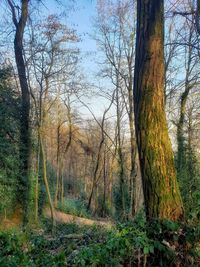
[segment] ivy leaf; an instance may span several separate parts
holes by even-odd
[[[147,247],[144,247],[143,252],[146,256],[147,255],[149,254],[149,247],[145,246]]]

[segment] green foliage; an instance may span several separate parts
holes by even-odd
[[[98,216],[104,218],[102,217],[107,217],[113,215],[111,214],[111,210],[110,206],[111,206],[108,200],[106,198],[104,203],[104,198],[103,194],[99,194],[97,201],[98,205],[97,204],[97,209],[95,210],[95,214]]]
[[[65,256],[63,252],[55,253],[55,256],[51,250],[52,244],[42,236],[29,233],[19,232],[0,232],[0,266],[5,267],[25,267],[48,266],[57,267],[66,266],[65,261]]]
[[[10,68],[6,68],[0,69],[0,214],[5,210],[11,209],[15,198],[15,193],[17,181],[16,177],[18,173],[18,152],[19,130],[19,97],[13,88],[11,82],[12,78]]]
[[[34,173],[32,175],[32,197],[32,201],[35,201],[35,191],[36,179],[38,179],[38,211],[39,217],[42,216],[43,210],[46,204],[48,204],[48,199],[45,185],[43,176],[42,157],[40,154],[39,171],[39,173],[38,174]],[[48,160],[47,162],[47,176],[49,184],[49,188],[51,193],[52,196],[54,192],[54,190],[55,180],[56,174],[55,170]],[[38,175],[38,177],[35,176]],[[33,202],[32,204],[34,204]]]
[[[107,233],[106,238],[103,243],[99,242],[94,243],[80,249],[78,253],[73,257],[73,266],[121,266],[127,262],[132,262],[132,264],[136,264],[137,258],[136,254],[139,250],[143,255],[147,255],[154,252],[153,241],[148,238],[145,229],[146,222],[143,213],[139,213],[135,221],[124,224],[119,224],[113,229]]]
[[[29,261],[28,256],[24,254],[24,252],[22,248],[22,233],[19,233],[17,234],[13,232],[9,233],[10,232],[6,233],[1,232],[0,235],[0,266],[4,267],[13,266],[11,267],[26,266],[32,266],[30,265],[29,265]]]
[[[75,199],[65,198],[63,204],[59,203],[58,208],[59,209],[64,212],[73,215],[77,216],[82,217],[90,218],[91,216],[89,212],[87,210],[86,206],[84,202],[78,199]]]
[[[147,222],[142,210],[133,221],[118,224],[110,230],[97,226],[79,226],[76,224],[57,224],[54,230],[54,236],[50,235],[50,227],[43,230],[36,230],[33,232],[0,232],[0,266],[4,267],[17,266],[24,267],[51,266],[55,267],[74,266],[114,266],[142,266],[146,260],[148,267],[155,266],[161,267],[170,266],[176,266],[176,262],[180,266],[198,266],[200,255],[200,248],[197,246],[200,239],[200,224],[186,225],[179,224],[171,221],[162,221],[154,220]],[[46,220],[45,225],[49,225]]]
[[[63,251],[61,251],[57,253],[56,249],[52,241],[50,240],[45,239],[43,236],[39,235],[31,235],[30,238],[29,243],[30,241],[31,248],[28,254],[32,262],[34,262],[34,266],[53,266],[51,267],[65,266],[65,256]]]
[[[118,184],[114,185],[113,192],[113,196],[115,209],[116,211],[114,216],[115,216],[117,220],[123,220],[125,219],[124,216],[125,215],[129,213],[130,201],[130,199],[128,190],[128,186],[126,183],[122,185]],[[125,211],[123,210],[122,197],[123,197],[122,194],[121,186],[123,186],[124,196]]]
[[[184,205],[186,217],[187,220],[196,220],[198,221],[200,217],[200,195],[199,191],[200,185],[200,164],[194,151],[190,148],[188,148],[185,144],[182,157],[184,158],[184,163],[185,163],[182,167],[182,168],[177,170],[178,179],[180,186],[180,188]]]

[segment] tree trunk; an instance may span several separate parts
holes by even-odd
[[[92,186],[88,201],[87,206],[87,210],[90,210],[92,201],[93,193],[94,195],[94,190],[97,185],[98,178],[98,174],[99,168],[101,164],[102,156],[102,149],[105,141],[104,128],[105,116],[108,109],[105,111],[104,112],[101,124],[101,139],[98,147],[97,156],[94,172],[93,177]]]
[[[102,201],[101,214],[102,217],[105,217],[106,209],[106,187],[107,185],[106,180],[107,176],[106,165],[106,152],[104,147],[103,167],[103,197]]]
[[[130,217],[134,216],[137,211],[136,198],[136,187],[137,179],[136,181],[137,176],[136,167],[137,169],[136,155],[137,151],[137,147],[135,139],[134,122],[133,100],[133,87],[131,81],[130,83],[130,87],[128,91],[129,107],[129,121],[130,135],[131,155],[131,162],[130,181],[130,204],[129,213]]]
[[[186,89],[182,95],[181,96],[180,116],[177,126],[177,143],[178,147],[177,152],[177,172],[180,173],[185,166],[186,164],[186,151],[185,147],[184,128],[184,124],[186,108],[187,99],[189,92],[188,88],[186,86]]]
[[[136,47],[135,72],[134,81],[135,123],[137,140],[142,176],[145,201],[147,219],[154,218],[177,220],[183,218],[183,209],[182,202],[176,176],[172,148],[168,133],[167,124],[164,106],[164,16],[164,9],[163,0],[154,1],[150,0],[143,1],[137,0],[137,24]]]
[[[59,195],[59,191],[60,179],[60,125],[58,125],[57,130],[57,163],[56,178],[56,189],[54,199],[54,204],[56,208],[58,204]]]
[[[17,18],[15,7],[12,1],[8,0],[9,5],[12,13],[12,18],[16,29],[14,43],[15,60],[16,62],[19,79],[21,91],[21,105],[20,128],[20,145],[19,149],[20,165],[19,185],[18,190],[18,199],[21,210],[22,208],[23,225],[26,225],[28,221],[28,207],[30,186],[29,177],[29,168],[30,146],[30,134],[29,123],[30,101],[30,96],[26,74],[25,64],[23,54],[23,41],[24,31],[26,24],[28,16],[28,4],[29,0],[21,0],[21,12],[19,20]]]
[[[93,179],[92,188],[90,193],[87,205],[87,210],[90,210],[91,205],[92,201],[93,193],[94,193],[94,189],[95,185],[94,178]]]
[[[191,66],[192,62],[192,44],[188,49],[188,56],[186,69],[185,86],[184,92],[181,95],[180,111],[179,120],[177,126],[177,143],[178,147],[177,152],[177,169],[178,173],[182,173],[181,172],[186,165],[186,151],[185,147],[184,128],[184,124],[186,112],[186,106],[189,93],[193,86],[190,84],[189,77],[193,66]],[[188,43],[191,44],[192,42],[192,34],[193,30],[191,28],[190,30]]]
[[[39,196],[39,181],[40,165],[40,142],[39,135],[38,133],[38,137],[37,154],[36,171],[36,176],[35,193],[35,223],[38,223],[38,212]]]
[[[49,185],[47,175],[46,164],[46,160],[44,148],[42,137],[41,131],[39,128],[39,133],[40,143],[42,159],[43,171],[43,177],[46,190],[49,204],[51,213],[52,226],[52,230],[55,225],[54,212],[53,200],[52,202],[51,194],[49,189]]]
[[[119,76],[117,73],[116,82],[116,102],[117,128],[117,138],[116,136],[117,142],[117,153],[119,172],[119,181],[120,199],[120,203],[121,213],[122,218],[125,219],[126,215],[126,210],[125,191],[125,185],[126,187],[125,180],[125,173],[124,158],[122,149],[121,130],[121,116],[119,91]]]
[[[61,198],[60,196],[61,200],[61,206],[63,206],[64,202],[64,174],[63,165],[63,161],[61,164]]]

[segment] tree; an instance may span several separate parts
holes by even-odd
[[[20,132],[20,150],[19,154],[20,160],[19,182],[18,195],[18,199],[19,205],[22,210],[23,222],[24,226],[28,221],[28,213],[29,191],[30,187],[29,176],[29,168],[30,146],[30,129],[29,125],[30,101],[30,96],[28,84],[26,76],[26,71],[24,58],[23,51],[23,42],[24,32],[28,16],[28,8],[29,0],[21,0],[21,6],[20,10],[21,12],[18,19],[16,14],[19,10],[15,5],[12,0],[7,0],[11,10],[13,23],[16,29],[15,33],[14,44],[15,59],[17,67],[21,91],[21,97]]]
[[[197,82],[197,77],[195,76],[191,77],[192,71],[193,70],[195,66],[197,61],[192,59],[194,59],[193,51],[192,46],[192,45],[188,47],[188,55],[189,56],[185,55],[186,61],[186,68],[185,83],[184,90],[181,94],[180,105],[180,112],[179,119],[177,125],[177,143],[178,147],[177,154],[177,171],[180,173],[186,163],[185,160],[185,150],[184,125],[186,113],[186,106],[190,91],[191,91]],[[194,30],[193,27],[190,27],[189,32],[189,38],[188,43],[191,44]]]
[[[39,180],[40,169],[43,169],[43,177],[46,190],[51,211],[53,225],[53,204],[49,182],[47,163],[48,165],[47,135],[48,137],[47,130],[49,125],[50,113],[55,102],[58,107],[61,100],[61,94],[63,98],[66,93],[64,88],[67,83],[70,83],[75,72],[78,60],[78,49],[69,46],[68,43],[73,43],[78,41],[78,38],[74,31],[60,22],[60,18],[56,15],[49,15],[45,20],[32,22],[30,26],[30,39],[26,48],[26,59],[29,78],[29,86],[31,91],[31,95],[33,99],[34,107],[35,119],[37,127],[38,137],[37,157],[36,178],[35,203],[35,219],[37,222],[38,214],[38,201],[40,200],[39,193],[39,184],[42,188],[43,184]],[[63,121],[59,121],[57,127],[57,166],[55,198],[55,206],[57,206],[58,194],[58,189],[61,171],[60,147],[59,140],[60,132]],[[57,108],[57,113],[59,113],[59,108]],[[40,164],[41,160],[42,159],[43,164]]]
[[[125,203],[125,187],[129,184],[129,196],[130,200],[129,209],[129,215],[133,216],[141,206],[141,178],[137,156],[137,147],[135,138],[134,119],[133,94],[133,75],[135,50],[133,45],[135,40],[135,18],[130,16],[135,10],[135,1],[125,0],[127,1],[98,1],[98,15],[95,26],[97,31],[96,41],[104,55],[105,59],[103,63],[104,69],[102,70],[103,76],[109,78],[116,91],[115,106],[116,104],[116,114],[117,126],[116,124],[117,136],[116,143],[118,147],[117,151],[119,167],[119,177],[121,201],[122,210],[127,209]],[[124,153],[122,147],[122,135],[121,131],[122,123],[122,119],[126,113],[129,126],[130,150],[130,171],[128,171],[129,176],[127,181],[125,173],[125,162]]]
[[[108,107],[103,113],[103,115],[100,124],[101,135],[98,147],[97,158],[95,164],[93,178],[91,191],[88,202],[87,208],[89,211],[91,204],[92,199],[94,192],[94,190],[97,185],[98,177],[98,172],[100,167],[99,166],[101,162],[103,156],[102,155],[102,150],[104,146],[105,140],[105,129],[104,131],[106,115],[110,108],[111,108],[113,101],[114,95],[113,93],[113,97],[111,101],[111,102]]]
[[[175,220],[181,219],[183,215],[183,206],[177,181],[172,149],[170,140],[168,135],[167,124],[164,105],[164,36],[163,32],[164,20],[163,16],[164,12],[164,0],[153,1],[148,0],[146,1],[137,1],[137,22],[136,45],[135,71],[134,76],[134,87],[135,123],[136,133],[143,184],[146,212],[148,218],[158,218],[163,219],[165,218]]]

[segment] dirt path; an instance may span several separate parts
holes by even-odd
[[[56,210],[54,211],[55,219],[57,222],[68,223],[75,223],[79,225],[97,225],[102,226],[109,229],[113,227],[114,224],[110,221],[103,221],[88,219],[80,217],[73,215],[67,214],[63,212]],[[45,211],[45,215],[48,217],[52,216],[51,215],[50,209],[48,209]]]

